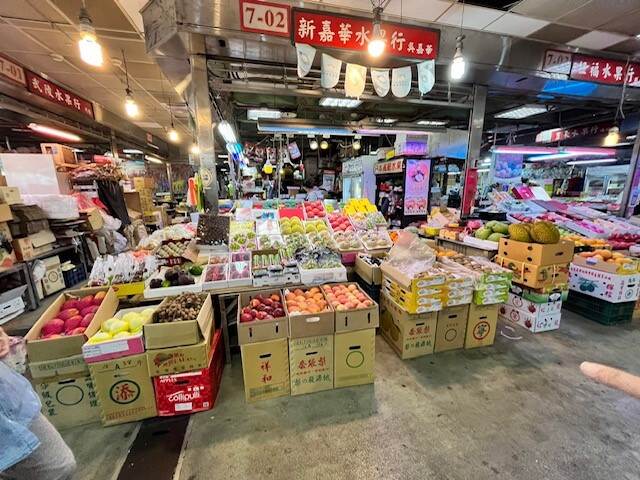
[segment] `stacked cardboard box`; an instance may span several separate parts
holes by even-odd
[[[381,308],[380,319],[381,333],[383,337],[402,359],[414,358],[433,353],[434,348],[437,320],[437,312],[429,312],[418,314],[411,314],[406,311],[389,296],[383,293],[381,297],[380,310]]]
[[[56,317],[63,303],[69,299],[86,294],[83,290],[67,292],[59,296],[43,314],[26,335],[28,364],[35,388],[41,398],[42,412],[57,428],[65,428],[99,421],[100,413],[94,381],[90,375],[89,368],[82,355],[82,346],[88,337],[82,334],[49,339],[40,339],[41,330],[48,321]],[[86,330],[86,335],[91,335],[99,329],[101,322],[111,317],[117,307],[117,296],[110,288]]]
[[[17,260],[12,242],[13,238],[11,232],[8,222],[12,221],[13,217],[10,206],[6,204],[0,203],[0,269],[4,269],[12,267]]]
[[[499,254],[495,261],[514,272],[513,282],[518,286],[512,288],[504,305],[500,307],[500,317],[512,323],[516,323],[535,333],[558,329],[560,324],[563,292],[569,279],[569,263],[572,259],[574,246],[572,242],[562,240],[555,244],[540,244],[520,242],[501,238],[499,246]]]
[[[471,302],[477,305],[489,305],[504,302],[511,284],[512,272],[506,269],[500,267],[483,257],[458,255],[453,257],[447,257],[442,259],[443,264],[447,270],[456,272],[465,272],[465,275],[470,276],[473,282],[473,292]]]
[[[39,207],[35,205],[14,205],[11,207],[12,217],[12,221],[8,224],[13,238],[13,245],[18,260],[23,261],[30,260],[53,250],[56,239],[54,235],[49,228],[49,223],[43,210]]]

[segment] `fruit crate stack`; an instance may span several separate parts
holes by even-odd
[[[575,255],[570,266],[569,294],[566,308],[587,318],[605,325],[611,325],[630,322],[634,314],[635,306],[640,294],[640,264],[637,259],[633,259],[616,252],[611,252],[607,250],[596,250],[592,252],[585,252]]]
[[[312,287],[278,290],[264,290],[240,294],[238,302],[238,335],[241,351],[246,402],[252,402],[284,396],[311,393],[335,388],[374,383],[375,330],[379,323],[379,306],[354,283],[339,283]]]
[[[500,318],[509,322],[518,324],[534,333],[558,329],[560,325],[562,304],[569,278],[569,263],[573,256],[574,246],[573,242],[560,239],[560,234],[556,226],[549,222],[541,222],[514,224],[509,226],[510,239],[500,239],[499,251],[495,261],[502,266],[513,271],[513,285],[508,295],[507,301],[500,308]]]

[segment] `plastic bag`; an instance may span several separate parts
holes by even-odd
[[[403,230],[399,232],[396,242],[389,252],[386,262],[401,270],[411,277],[414,278],[420,274],[428,271],[434,264],[436,260],[436,253],[428,244],[426,240],[406,230]]]

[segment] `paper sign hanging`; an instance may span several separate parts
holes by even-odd
[[[407,66],[408,67],[397,68],[392,70],[392,74],[391,87],[392,93],[397,97],[404,97],[408,95],[410,91],[411,87],[412,77],[411,67]]]
[[[364,66],[353,64],[347,64],[345,76],[345,95],[348,97],[354,97],[359,98],[364,91],[366,82],[367,68]]]
[[[422,62],[417,65],[418,77],[418,88],[421,95],[428,93],[433,88],[435,81],[435,62],[432,60],[428,60],[423,62]]]
[[[315,57],[316,49],[309,45],[296,43],[297,63],[297,72],[299,77],[305,77],[309,72],[312,66]]]
[[[322,54],[321,79],[321,86],[324,88],[332,88],[336,86],[339,80],[341,71],[342,61],[334,58],[326,54]]]
[[[389,69],[371,68],[371,76],[373,85],[375,91],[378,96],[383,97],[387,95],[390,89],[390,84]]]

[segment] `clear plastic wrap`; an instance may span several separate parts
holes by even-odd
[[[427,243],[427,241],[410,232],[404,230],[399,233],[395,244],[390,250],[386,260],[391,265],[401,270],[409,276],[413,278],[432,269],[436,260],[436,253]]]

